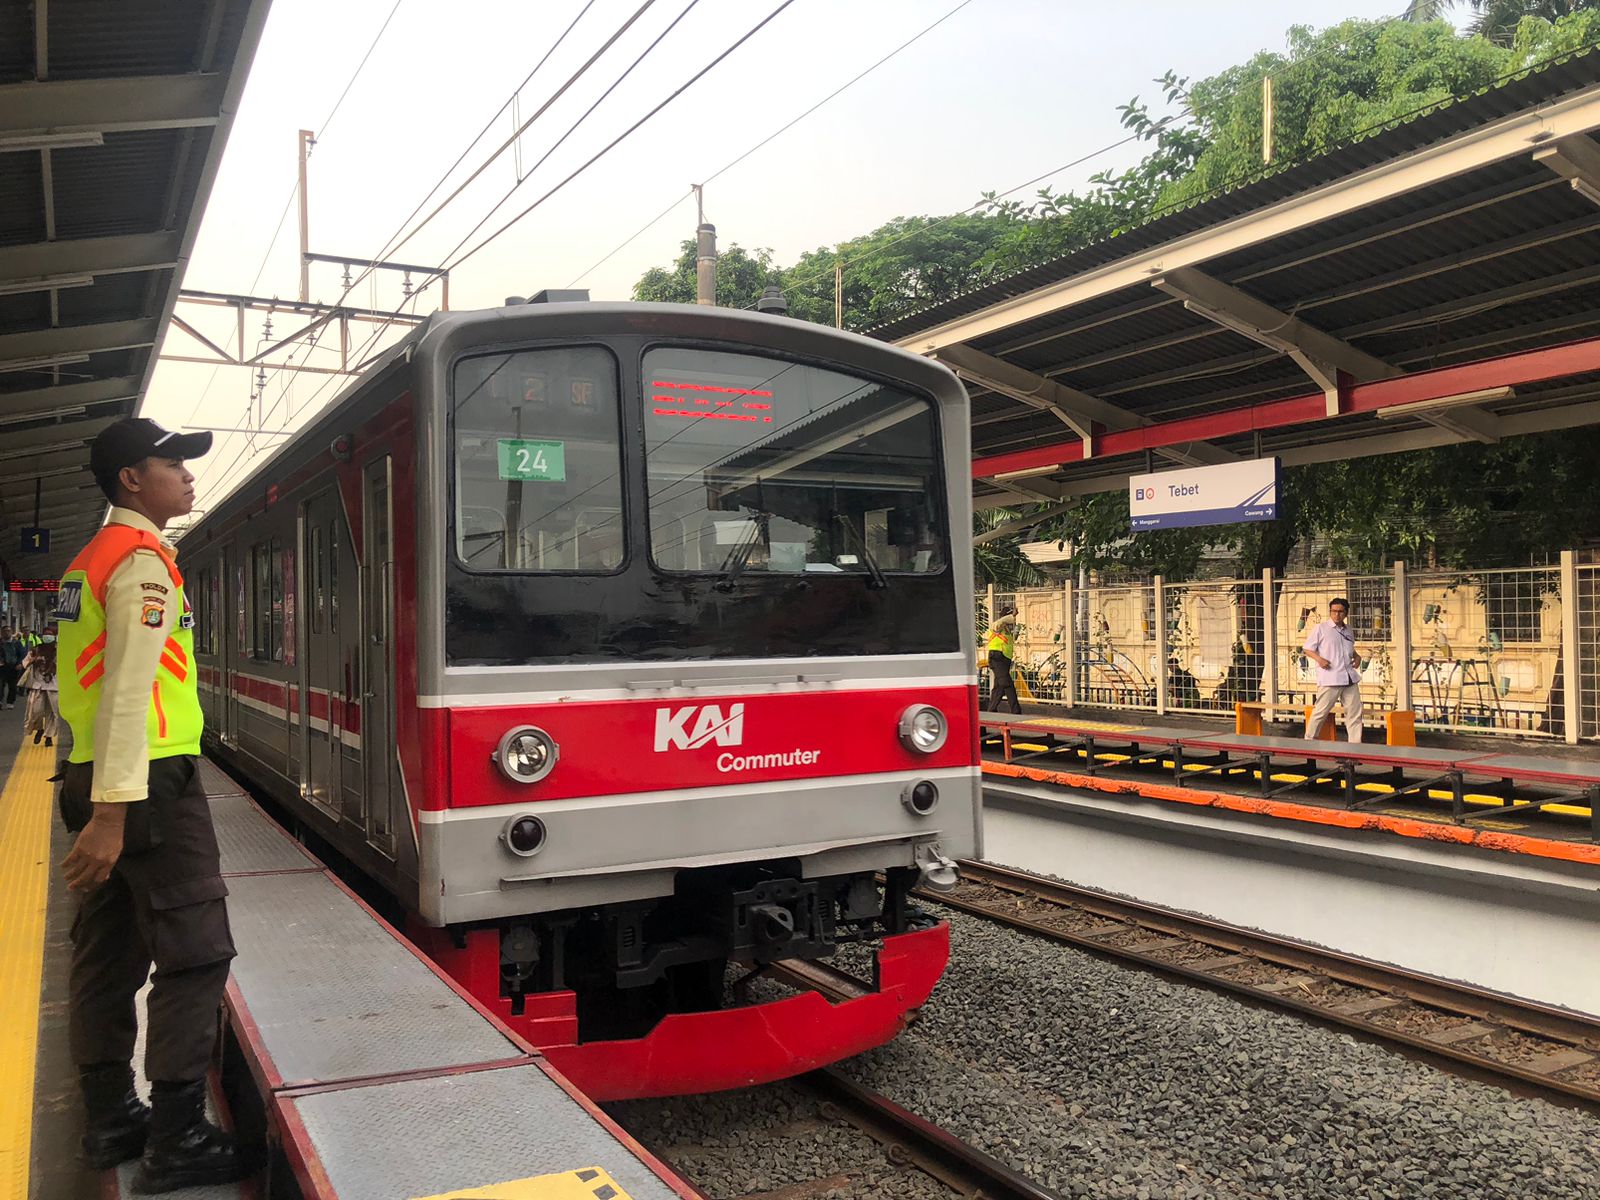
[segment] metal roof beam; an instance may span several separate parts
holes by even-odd
[[[1444,141],[1304,193],[1113,262],[898,339],[895,344],[927,354],[943,346],[972,341],[1148,281],[1152,276],[1203,263],[1254,246],[1267,244],[1463,173],[1525,154],[1535,138],[1562,138],[1600,127],[1600,84],[1547,105],[1480,126]]]
[[[143,348],[154,345],[160,325],[154,318],[69,326],[29,332],[0,335],[0,371],[22,369],[16,364],[31,360],[115,350]]]
[[[1321,330],[1195,268],[1179,268],[1153,278],[1151,286],[1183,302],[1185,308],[1222,327],[1292,358],[1324,393],[1327,416],[1337,416],[1340,410],[1340,371],[1361,382],[1393,377],[1400,373],[1391,365]]]
[[[162,76],[58,80],[0,85],[0,137],[44,136],[94,132],[108,133],[210,126],[218,123],[227,77],[219,74],[187,74]]]
[[[99,275],[163,269],[177,266],[181,236],[174,231],[110,237],[75,239],[0,247],[0,280],[29,279],[43,276],[88,274]]]
[[[1083,458],[1094,455],[1094,425],[1111,430],[1127,430],[1149,424],[1149,420],[1124,408],[1042,376],[968,346],[943,347],[933,356],[950,367],[961,377],[1034,408],[1050,412],[1075,432],[1083,443]],[[1236,460],[1236,456],[1217,447],[1196,443],[1189,451],[1163,450],[1164,456],[1189,465]]]
[[[1572,189],[1592,204],[1600,205],[1600,147],[1586,134],[1577,134],[1559,140],[1534,151],[1532,158],[1568,180]]]
[[[1349,387],[1345,415],[1367,414],[1492,388],[1507,388],[1600,372],[1600,336]],[[1323,396],[1314,394],[1288,397],[1195,416],[1172,419],[1136,429],[1108,433],[1102,440],[1105,455],[1136,453],[1185,444],[1197,438],[1214,439],[1317,423],[1322,416]],[[1081,444],[1074,440],[977,458],[972,464],[976,478],[1034,470],[1082,461]],[[1511,416],[1501,418],[1500,433],[1505,437],[1517,431]]]
[[[108,379],[62,385],[0,394],[0,422],[12,422],[33,417],[46,417],[63,410],[119,401],[131,401],[137,398],[137,381],[129,377],[116,377]]]

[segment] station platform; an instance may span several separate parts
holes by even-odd
[[[985,855],[989,860],[1144,901],[1587,1014],[1600,1014],[1600,975],[1592,970],[1593,929],[1600,918],[1600,852],[1594,824],[1600,760],[1492,743],[1405,747],[1244,735],[1125,714],[982,714]]]
[[[175,1192],[199,1200],[239,1197],[435,1200],[490,1196],[503,1200],[667,1200],[696,1193],[640,1147],[519,1037],[472,1001],[260,810],[226,774],[208,761],[200,766],[218,834],[238,955],[221,1014],[212,1090],[216,1115],[255,1150],[262,1169],[241,1186]],[[74,899],[54,868],[71,844],[54,812],[53,775],[62,748],[21,744],[21,708],[0,712],[0,1080],[0,1200],[84,1200],[128,1195],[133,1163],[116,1172],[90,1173],[76,1163],[81,1121],[75,1073],[66,1048],[66,976]]]

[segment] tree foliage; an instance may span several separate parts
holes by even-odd
[[[1563,53],[1600,43],[1600,0],[1412,0],[1402,21],[1347,20],[1324,30],[1293,26],[1282,51],[1265,51],[1216,75],[1194,81],[1170,71],[1157,80],[1152,102],[1136,96],[1118,108],[1123,126],[1146,150],[1131,169],[1100,172],[1078,190],[1040,189],[1026,200],[988,194],[979,210],[941,217],[902,216],[841,245],[806,251],[789,268],[778,268],[770,251],[725,247],[718,264],[718,304],[748,308],[771,283],[783,287],[796,317],[832,325],[835,311],[835,265],[842,262],[844,326],[863,330],[1119,234],[1155,216],[1335,147]],[[1341,564],[1377,570],[1396,557],[1444,565],[1518,563],[1575,543],[1600,529],[1600,491],[1586,486],[1600,457],[1600,433],[1592,430],[1286,469],[1275,522],[1128,535],[1127,498],[1122,492],[1093,496],[1024,536],[1072,539],[1078,565],[1187,576],[1197,569],[1207,548],[1222,545],[1237,552],[1242,570],[1283,569],[1295,547],[1315,534]],[[694,302],[695,244],[686,240],[674,265],[648,271],[634,287],[635,299]],[[979,580],[1010,587],[1038,578],[1012,537],[978,546]],[[1262,165],[1262,79],[1274,80],[1273,163]],[[979,514],[974,532],[981,532],[1030,510],[1016,509]],[[1442,18],[1465,5],[1475,14],[1467,37]]]

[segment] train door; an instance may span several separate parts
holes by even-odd
[[[221,574],[219,589],[222,601],[216,614],[217,627],[221,719],[220,740],[225,745],[236,746],[239,727],[238,698],[236,673],[239,669],[245,621],[243,577],[237,549],[229,545],[223,549],[219,566]]]
[[[366,831],[368,842],[391,859],[395,851],[395,811],[403,796],[397,780],[394,708],[393,613],[393,554],[391,492],[392,464],[388,456],[366,466],[363,478],[364,553],[361,568],[361,597],[363,618],[361,711],[365,769]]]
[[[340,550],[339,523],[343,520],[337,491],[330,489],[305,502],[301,513],[304,634],[302,661],[301,794],[335,817],[343,807],[341,776],[341,731],[342,709],[341,666],[344,657],[339,643],[338,612],[335,586],[338,570],[336,557]]]

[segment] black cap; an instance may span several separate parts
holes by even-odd
[[[204,456],[212,448],[213,434],[207,431],[184,434],[169,432],[152,420],[145,418],[126,418],[107,427],[91,443],[90,469],[103,490],[111,497],[117,475],[122,468],[135,465],[150,457],[176,458],[186,460]]]

